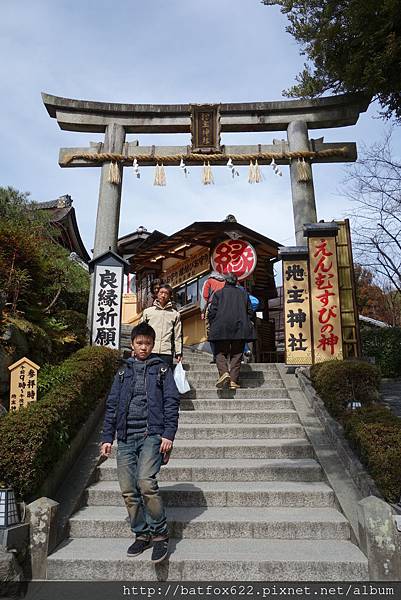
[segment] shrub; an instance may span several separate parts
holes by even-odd
[[[400,421],[396,422],[397,417],[393,417],[393,425],[389,422],[374,423],[352,422],[352,428],[348,422],[347,436],[351,444],[357,452],[362,462],[366,467],[384,498],[389,502],[395,503],[399,502],[401,494],[401,428]]]
[[[42,399],[19,411],[5,416],[0,421],[0,437],[3,450],[0,454],[0,480],[4,481],[15,490],[19,497],[32,499],[56,463],[68,447],[71,441],[97,404],[99,398],[108,391],[118,362],[118,354],[110,349],[97,347],[84,347],[65,361],[62,366],[63,374],[62,380],[56,380]]]
[[[363,405],[377,401],[379,397],[380,374],[376,367],[367,363],[356,361],[328,361],[326,362],[314,365],[311,369],[311,376],[312,382],[317,392],[324,402],[331,415],[337,418],[342,416],[346,410],[348,403],[355,402],[359,402]]]
[[[395,377],[401,375],[401,327],[385,328],[366,328],[361,328],[362,349],[365,356],[374,357],[377,365],[380,369],[382,377]]]

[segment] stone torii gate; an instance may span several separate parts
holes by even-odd
[[[324,129],[354,125],[369,105],[369,99],[362,95],[342,95],[311,100],[298,100],[210,105],[165,105],[108,103],[63,98],[42,93],[43,101],[50,116],[56,118],[61,130],[105,134],[104,142],[91,144],[89,148],[61,148],[59,158],[60,167],[101,167],[101,175],[94,247],[94,258],[109,250],[117,251],[123,167],[131,165],[137,156],[141,165],[155,165],[158,161],[178,165],[182,156],[187,164],[201,164],[205,159],[212,165],[224,165],[231,156],[235,156],[235,164],[249,164],[249,156],[266,165],[273,157],[278,165],[289,164],[296,242],[298,246],[304,244],[303,224],[317,222],[311,163],[346,162],[356,161],[356,143],[324,143],[323,139],[309,139],[308,129]],[[220,146],[220,132],[285,131],[288,140],[273,140],[272,145]],[[137,141],[126,143],[126,133],[192,133],[192,146],[162,146],[140,147]],[[205,121],[197,122],[197,115],[208,114],[207,123],[211,126],[202,145],[202,131],[200,137],[195,135],[197,129],[205,129]],[[309,174],[301,181],[296,158],[305,158]],[[116,164],[118,178],[115,184],[108,179],[110,163]]]

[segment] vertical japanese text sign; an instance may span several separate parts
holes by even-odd
[[[14,412],[22,408],[26,407],[29,403],[37,400],[37,373],[40,367],[32,361],[25,357],[8,367],[11,373],[10,390],[10,412]]]
[[[313,346],[311,332],[310,303],[308,268],[308,254],[307,247],[294,247],[280,248],[279,254],[282,259],[283,269],[284,318],[285,330],[285,340],[286,364],[293,365],[312,365],[312,352]]]
[[[308,239],[310,268],[311,306],[314,343],[314,363],[336,359],[343,360],[341,317],[338,268],[337,264],[336,239],[339,227],[335,222],[331,223],[318,223],[305,226],[304,232]]]
[[[89,268],[94,277],[94,292],[91,331],[91,345],[103,346],[118,350],[120,345],[121,313],[122,308],[123,274],[127,274],[129,270],[129,264],[114,252],[109,251],[92,260],[89,264]]]

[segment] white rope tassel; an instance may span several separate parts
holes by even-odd
[[[274,157],[271,162],[271,166],[275,174],[279,176],[282,176],[282,173],[278,166],[275,162]]]
[[[179,165],[180,167],[183,171],[186,178],[189,174],[189,170],[186,165],[183,159],[182,157]]]
[[[209,185],[214,184],[214,180],[212,170],[209,162],[206,164],[204,161],[203,168],[203,172],[202,181],[204,185]]]
[[[254,170],[254,181],[255,183],[259,183],[263,180],[263,176],[259,165],[257,160],[255,161]]]
[[[138,179],[140,178],[140,172],[138,162],[136,158],[135,158],[133,162],[133,169],[135,174]]]
[[[231,157],[228,159],[227,166],[231,171],[231,175],[233,179],[237,176],[239,176],[239,172],[238,171],[235,167],[232,161]]]
[[[297,181],[301,183],[307,183],[311,181],[311,167],[309,162],[306,162],[304,158],[300,159],[298,159],[297,164]]]
[[[248,178],[248,183],[253,184],[255,183],[255,167],[252,160],[251,160],[249,165]]]
[[[121,178],[119,166],[117,162],[111,162],[109,166],[108,178],[108,182],[114,185],[120,185],[121,181]]]

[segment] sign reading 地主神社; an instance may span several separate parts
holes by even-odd
[[[128,272],[128,263],[113,252],[109,251],[93,260],[89,263],[90,271],[94,273],[95,278],[92,316],[91,339],[91,344],[108,347],[119,350],[120,340],[121,316],[123,282],[123,274]]]
[[[286,363],[290,365],[307,365],[312,364],[312,356],[313,346],[311,330],[308,258],[307,247],[288,247],[279,249],[279,253],[283,262],[283,278],[285,341],[285,349]]]
[[[239,281],[244,280],[253,273],[257,263],[257,255],[253,246],[245,240],[239,239],[227,239],[217,245],[213,252],[211,259],[213,269],[222,274],[232,273],[236,275]]]
[[[310,272],[311,307],[314,341],[314,363],[336,359],[341,360],[343,356],[343,351],[339,286],[339,279],[337,261],[336,236],[338,231],[338,225],[334,223],[308,225],[305,230],[308,239]]]

